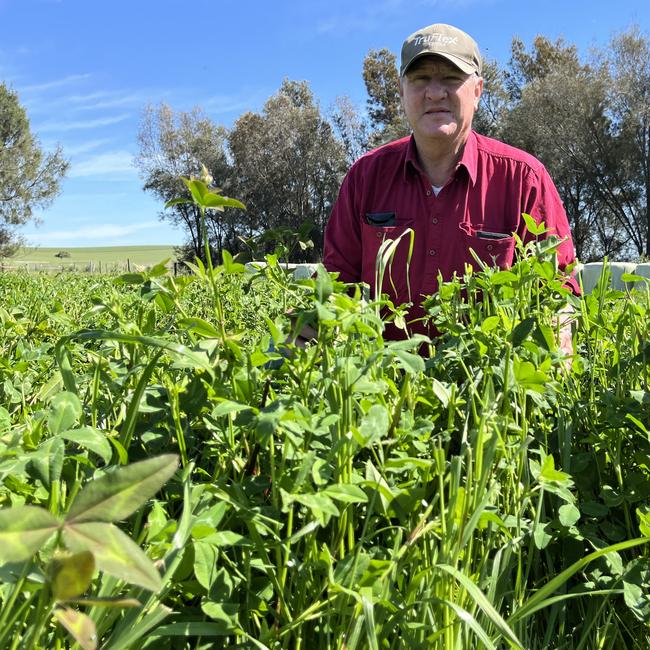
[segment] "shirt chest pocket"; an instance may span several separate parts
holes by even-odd
[[[473,250],[477,257],[488,266],[497,266],[502,269],[512,266],[515,248],[515,240],[512,235],[504,233],[483,230],[479,228],[471,228],[466,226],[461,228],[461,235],[466,251],[465,262],[475,267],[477,266],[476,260],[469,250]]]

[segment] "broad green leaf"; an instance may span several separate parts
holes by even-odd
[[[229,603],[204,601],[201,606],[202,611],[210,618],[223,626],[224,634],[229,632],[236,631],[240,628],[237,618],[239,607],[239,603]]]
[[[528,230],[532,235],[537,236],[543,234],[545,231],[545,225],[543,221],[538,225],[534,218],[530,215],[526,213],[522,213],[522,217],[525,223]]]
[[[56,395],[52,400],[48,416],[48,426],[51,432],[55,435],[72,427],[78,420],[82,413],[82,405],[77,395],[70,392],[64,391]]]
[[[47,569],[54,598],[59,601],[66,601],[76,598],[85,592],[90,585],[95,569],[95,562],[93,554],[89,551],[82,551],[76,554],[55,556],[50,562]]]
[[[399,364],[404,370],[410,374],[416,374],[424,371],[425,367],[423,358],[419,354],[415,354],[402,350],[396,350],[395,355]]]
[[[65,453],[65,446],[63,442],[59,437],[47,439],[30,458],[30,464],[44,485],[49,489],[53,482],[60,479]]]
[[[574,525],[578,521],[580,517],[580,513],[579,509],[575,506],[571,504],[564,504],[559,508],[558,512],[560,521],[562,525],[566,527],[570,527]]]
[[[193,317],[189,318],[178,319],[178,325],[182,328],[192,331],[206,338],[219,338],[220,334],[213,325],[202,319],[197,317]]]
[[[505,270],[494,272],[494,274],[490,277],[490,283],[494,285],[499,285],[513,283],[518,280],[518,276],[511,271]]]
[[[53,515],[43,508],[27,505],[0,510],[0,563],[25,561],[32,557],[59,528],[60,523]]]
[[[105,433],[97,429],[90,427],[83,427],[61,432],[60,437],[66,440],[70,441],[95,453],[107,464],[111,461],[113,449]]]
[[[237,274],[245,272],[245,266],[242,264],[234,261],[232,256],[230,252],[224,249],[222,251],[222,255],[223,265],[227,274]]]
[[[70,509],[66,518],[66,523],[74,523],[94,521],[110,522],[125,519],[155,494],[176,471],[178,464],[178,457],[172,454],[168,454],[131,464],[106,473],[100,478],[85,485],[77,496]]]
[[[533,538],[536,548],[540,550],[546,548],[552,539],[552,536],[547,532],[546,525],[539,523],[534,526],[533,533]]]
[[[532,331],[536,321],[534,317],[530,317],[523,320],[516,326],[512,332],[511,338],[513,346],[520,346]]]
[[[195,541],[193,545],[194,551],[194,574],[197,580],[206,590],[210,589],[216,578],[218,569],[217,564],[217,554],[216,547],[212,544]]]
[[[217,405],[213,410],[211,414],[214,417],[233,414],[243,411],[253,409],[250,405],[238,403],[227,399],[224,399],[219,401]]]
[[[538,480],[543,481],[555,482],[561,484],[568,484],[572,482],[571,475],[569,474],[555,469],[554,459],[552,455],[549,455],[545,457],[541,467],[541,471],[538,477]]]
[[[216,547],[225,546],[247,546],[251,544],[250,540],[246,537],[238,533],[231,531],[217,531],[202,539],[203,543],[208,543]]]
[[[94,555],[97,568],[128,583],[140,586],[154,592],[159,591],[162,586],[160,575],[151,561],[134,541],[113,524],[95,522],[83,523],[65,524],[62,532],[64,544],[73,552],[89,551]]]
[[[367,495],[361,488],[356,485],[350,484],[332,484],[323,491],[322,493],[336,500],[347,503],[364,503],[368,501]]]
[[[359,442],[362,446],[370,444],[376,440],[385,437],[388,431],[389,425],[389,415],[385,407],[379,404],[374,404],[363,417],[359,427],[359,432],[362,438]]]
[[[646,623],[650,622],[650,597],[647,590],[650,586],[650,562],[645,558],[637,558],[629,564],[623,576],[623,583],[624,599],[626,604],[638,619]]]
[[[53,613],[55,617],[81,647],[84,650],[96,650],[97,646],[97,636],[95,624],[89,616],[67,607],[65,608],[56,608]]]
[[[4,434],[6,431],[10,430],[11,426],[11,420],[10,415],[6,408],[0,406],[0,435]]]

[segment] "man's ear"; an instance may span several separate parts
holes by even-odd
[[[478,108],[483,89],[484,82],[482,77],[478,77],[475,83],[474,94],[474,105],[476,111]]]

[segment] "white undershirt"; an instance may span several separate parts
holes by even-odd
[[[436,186],[432,185],[432,189],[434,193],[435,196],[437,197],[443,186]]]

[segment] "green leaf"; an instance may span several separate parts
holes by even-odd
[[[359,428],[359,432],[361,439],[357,441],[363,446],[371,444],[374,441],[385,437],[389,428],[389,415],[385,407],[379,404],[373,404],[362,419]]]
[[[522,213],[522,217],[524,220],[527,228],[530,233],[535,236],[539,236],[545,232],[545,225],[543,221],[538,225],[534,218],[530,215],[526,213]]]
[[[194,542],[194,574],[198,582],[208,591],[216,579],[218,570],[217,563],[217,552],[215,547],[211,544],[200,542]]]
[[[63,442],[60,438],[50,438],[44,442],[34,454],[30,458],[30,464],[44,485],[49,489],[53,481],[59,481],[63,465],[65,452],[65,446]]]
[[[580,517],[580,513],[579,509],[575,506],[571,504],[565,504],[560,507],[558,512],[559,518],[561,524],[566,527],[570,527],[576,524]]]
[[[83,551],[79,553],[54,557],[50,562],[47,569],[53,595],[57,601],[66,601],[76,598],[85,592],[90,585],[95,569],[95,560],[93,554],[89,551]]]
[[[549,455],[544,458],[538,478],[540,482],[548,481],[549,482],[553,482],[564,485],[568,485],[572,483],[572,479],[570,474],[560,471],[555,469],[554,459],[552,455]]]
[[[222,251],[222,255],[223,265],[226,273],[231,274],[237,274],[245,272],[245,266],[242,264],[234,261],[232,256],[230,252],[224,249]]]
[[[223,634],[239,630],[240,628],[237,618],[239,607],[239,603],[220,603],[207,601],[202,603],[201,608],[206,615],[223,626]]]
[[[250,405],[238,403],[227,399],[222,399],[213,410],[211,414],[214,417],[233,414],[243,411],[253,409]]]
[[[176,471],[178,464],[178,457],[172,454],[168,454],[129,465],[107,473],[100,478],[90,482],[79,492],[66,517],[66,523],[75,523],[93,521],[110,522],[125,519],[153,496]]]
[[[520,346],[530,333],[532,331],[536,321],[534,317],[530,317],[525,319],[518,324],[512,332],[512,343],[514,347]]]
[[[65,523],[62,533],[64,544],[73,552],[89,551],[94,555],[97,567],[101,570],[128,583],[140,586],[154,592],[160,591],[162,584],[160,575],[151,561],[134,541],[113,524],[95,522],[91,523]]]
[[[32,557],[59,528],[60,523],[53,515],[43,508],[27,505],[0,510],[0,562],[19,562],[27,560]]]
[[[96,650],[97,646],[97,636],[95,624],[89,616],[67,607],[65,608],[56,608],[53,613],[55,617],[75,640],[83,650]]]
[[[368,501],[367,495],[361,488],[356,485],[350,484],[332,484],[321,493],[339,501],[349,503],[364,503]]]
[[[552,535],[550,535],[547,531],[546,525],[539,523],[535,525],[533,532],[533,537],[534,543],[537,549],[541,550],[547,547],[552,539]]]
[[[192,331],[206,338],[219,338],[220,334],[213,325],[202,319],[197,317],[187,318],[179,319],[178,322],[179,327]]]
[[[404,370],[410,374],[416,374],[424,371],[425,367],[424,360],[419,354],[415,354],[402,350],[397,350],[395,353],[398,363]]]
[[[48,425],[51,432],[55,435],[72,427],[78,420],[82,413],[82,405],[77,395],[70,392],[63,391],[57,395],[52,399],[48,416]]]
[[[89,427],[83,427],[66,431],[59,434],[61,438],[70,441],[95,453],[107,464],[111,461],[112,455],[112,448],[110,443],[105,434],[100,430]]]

